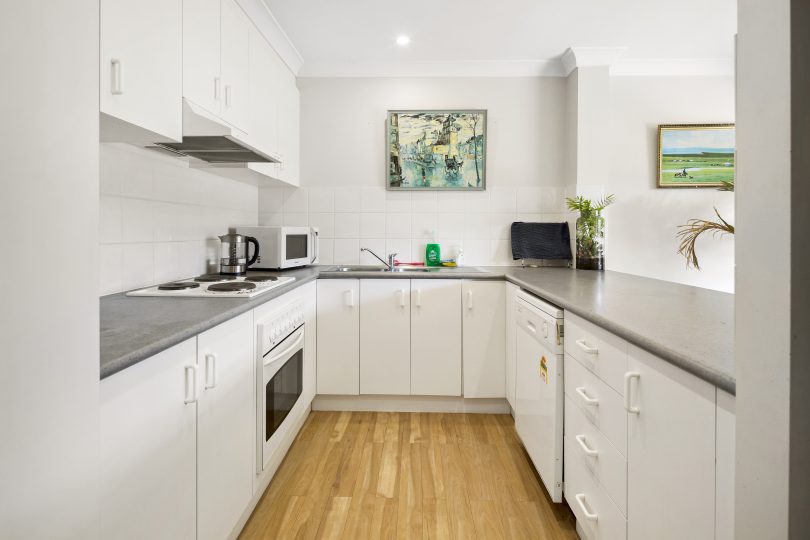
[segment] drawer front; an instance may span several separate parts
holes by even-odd
[[[627,368],[627,362],[628,346],[626,341],[603,329],[575,315],[566,312],[565,317],[564,345],[565,351],[581,362],[619,393],[623,395],[623,378]]]
[[[566,354],[564,383],[565,393],[584,415],[586,419],[599,429],[619,451],[622,455],[627,456],[627,417],[622,396],[568,354]]]
[[[589,540],[626,540],[627,530],[627,521],[610,498],[599,485],[597,480],[592,474],[589,469],[576,460],[565,459],[565,498],[575,515],[578,522]],[[570,455],[576,451],[574,447],[577,443],[566,436],[564,442],[566,455]]]
[[[565,406],[565,434],[572,442],[572,448],[571,453],[565,455],[565,460],[580,464],[589,469],[623,515],[627,516],[627,463],[626,459],[593,424],[588,421],[578,406],[574,404],[572,398],[567,396]]]

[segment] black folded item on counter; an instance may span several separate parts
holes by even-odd
[[[513,259],[561,259],[572,260],[568,222],[553,223],[514,222],[511,226],[511,242]]]

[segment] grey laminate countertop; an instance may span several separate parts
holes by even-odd
[[[660,357],[733,394],[735,390],[733,335],[734,295],[611,271],[601,272],[555,268],[482,267],[476,272],[462,268],[436,273],[333,272],[325,266],[284,272],[297,278],[295,282],[253,299],[127,297],[123,293],[101,297],[101,379],[106,377],[270,300],[316,278],[428,278],[505,279],[624,338],[629,342]]]

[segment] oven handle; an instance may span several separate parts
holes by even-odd
[[[265,358],[262,363],[265,367],[285,357],[289,357],[290,353],[299,348],[304,338],[303,327],[297,331],[298,335],[294,340],[291,345],[282,352],[275,355],[269,358]]]

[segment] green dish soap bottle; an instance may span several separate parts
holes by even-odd
[[[435,229],[433,235],[433,243],[426,244],[425,261],[425,266],[441,266],[440,245],[436,243],[435,234]]]

